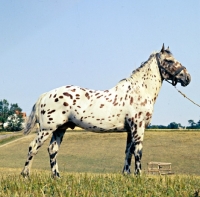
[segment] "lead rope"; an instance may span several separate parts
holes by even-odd
[[[186,95],[176,88],[176,86],[174,86],[177,91],[184,97],[186,98],[191,102],[197,106],[200,107],[200,105],[196,103],[186,96]]]

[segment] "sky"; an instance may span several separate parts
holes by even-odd
[[[39,96],[43,93],[64,85],[76,85],[87,88],[98,90],[105,90],[113,87],[122,79],[130,76],[131,72],[141,65],[141,63],[147,60],[153,51],[160,51],[163,43],[167,46],[169,46],[175,58],[185,66],[191,75],[192,81],[187,87],[176,86],[191,99],[200,104],[200,11],[200,0],[194,0],[189,1],[175,0],[160,1],[156,0],[150,1],[122,0],[84,0],[38,0],[32,1],[20,0],[16,1],[12,0],[2,0],[0,3],[0,79],[1,83],[0,96],[0,100],[5,99],[10,103],[17,103],[28,116],[34,104]],[[176,122],[186,126],[188,125],[188,120],[193,119],[196,123],[200,118],[200,108],[195,105],[178,93],[174,87],[166,82],[164,82],[154,108],[154,112],[151,124],[162,125],[167,125],[172,122]]]

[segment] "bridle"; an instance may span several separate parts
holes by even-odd
[[[179,69],[178,68],[174,74],[171,73],[160,64],[159,57],[158,58],[159,54],[157,52],[156,57],[156,58],[159,69],[162,80],[166,80],[166,81],[174,86],[176,86],[177,82],[176,76],[184,69],[186,68],[184,66],[181,66]],[[171,82],[164,78],[162,74],[161,69],[162,69],[172,77],[172,82]]]

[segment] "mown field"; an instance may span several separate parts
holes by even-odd
[[[126,138],[126,133],[102,133],[104,134],[77,131],[66,133],[62,143],[58,157],[59,166],[62,178],[57,180],[51,178],[47,148],[49,142],[45,143],[36,156],[33,163],[33,171],[30,179],[25,179],[19,176],[25,161],[29,144],[34,137],[33,133],[14,142],[0,146],[0,196],[194,196],[198,196],[198,190],[200,190],[200,170],[199,166],[200,156],[200,132],[177,132],[169,131],[161,132],[147,131],[145,134],[143,156],[142,162],[144,173],[141,177],[136,177],[132,175],[128,176],[121,175],[121,171],[124,163],[124,154]],[[172,162],[172,170],[176,175],[166,176],[144,175],[149,161]]]

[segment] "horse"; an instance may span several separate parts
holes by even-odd
[[[152,117],[154,105],[158,96],[161,87],[164,80],[169,81],[174,87],[178,82],[183,86],[187,86],[191,80],[191,76],[183,65],[174,58],[169,48],[165,49],[164,44],[159,52],[155,52],[150,55],[147,61],[143,62],[140,67],[133,71],[130,77],[121,80],[117,85],[110,89],[102,91],[89,89],[71,85],[63,86],[52,90],[41,95],[33,107],[30,115],[24,130],[24,134],[29,134],[36,123],[40,124],[36,138],[29,144],[28,155],[24,167],[21,173],[25,177],[30,175],[30,171],[32,162],[39,149],[51,134],[52,135],[48,149],[50,160],[50,165],[53,177],[60,177],[56,158],[64,135],[68,128],[74,129],[77,126],[89,131],[95,132],[114,131],[123,131],[127,132],[127,139],[125,153],[125,161],[122,173],[131,173],[131,166],[132,154],[135,158],[135,175],[141,174],[141,163],[144,133],[145,129],[150,123]]]

